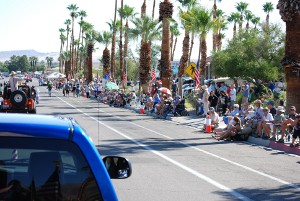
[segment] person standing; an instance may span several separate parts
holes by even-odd
[[[18,81],[22,81],[23,80],[14,76],[18,73],[14,72],[16,71],[12,71],[10,74],[9,81],[10,87],[10,91],[13,92],[17,90],[18,90]]]
[[[48,81],[47,87],[49,96],[51,97],[51,92],[53,87],[53,83],[50,81]]]
[[[235,84],[232,84],[230,88],[229,96],[230,100],[230,110],[233,110],[234,109],[234,105],[236,100],[236,91]]]
[[[250,91],[248,83],[245,81],[243,82],[242,91],[242,104],[248,103],[249,93],[249,89]]]
[[[85,86],[86,98],[87,98],[91,97],[89,96],[90,92],[90,89],[88,85]]]
[[[208,97],[209,99],[209,94],[207,85],[204,85],[202,86],[203,94],[202,100],[203,104],[204,115],[205,117],[208,113],[209,107],[209,102]]]

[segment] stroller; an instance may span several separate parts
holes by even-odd
[[[177,115],[182,116],[189,116],[189,114],[185,107],[185,99],[182,99],[180,102],[175,108],[174,113],[173,111],[174,116],[179,116]]]

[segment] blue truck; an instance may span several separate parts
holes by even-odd
[[[128,178],[131,174],[132,170],[130,162],[125,158],[117,156],[107,156],[102,159],[98,151],[89,137],[81,127],[72,119],[55,116],[20,114],[0,114],[0,201],[25,201],[52,200],[63,201],[80,200],[84,201],[109,200],[118,200],[110,179],[123,179]]]

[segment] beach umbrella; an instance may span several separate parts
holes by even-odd
[[[107,82],[106,84],[106,88],[110,90],[118,90],[119,88],[117,84],[113,82]]]
[[[169,89],[165,87],[160,87],[162,88],[157,89],[163,93],[165,93],[171,95],[171,93],[170,89]]]

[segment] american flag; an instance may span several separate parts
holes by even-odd
[[[200,77],[199,66],[199,62],[197,62],[197,66],[194,73],[195,81],[195,89],[200,89]]]
[[[151,82],[154,83],[156,78],[156,70],[155,66],[153,66],[151,76]]]

